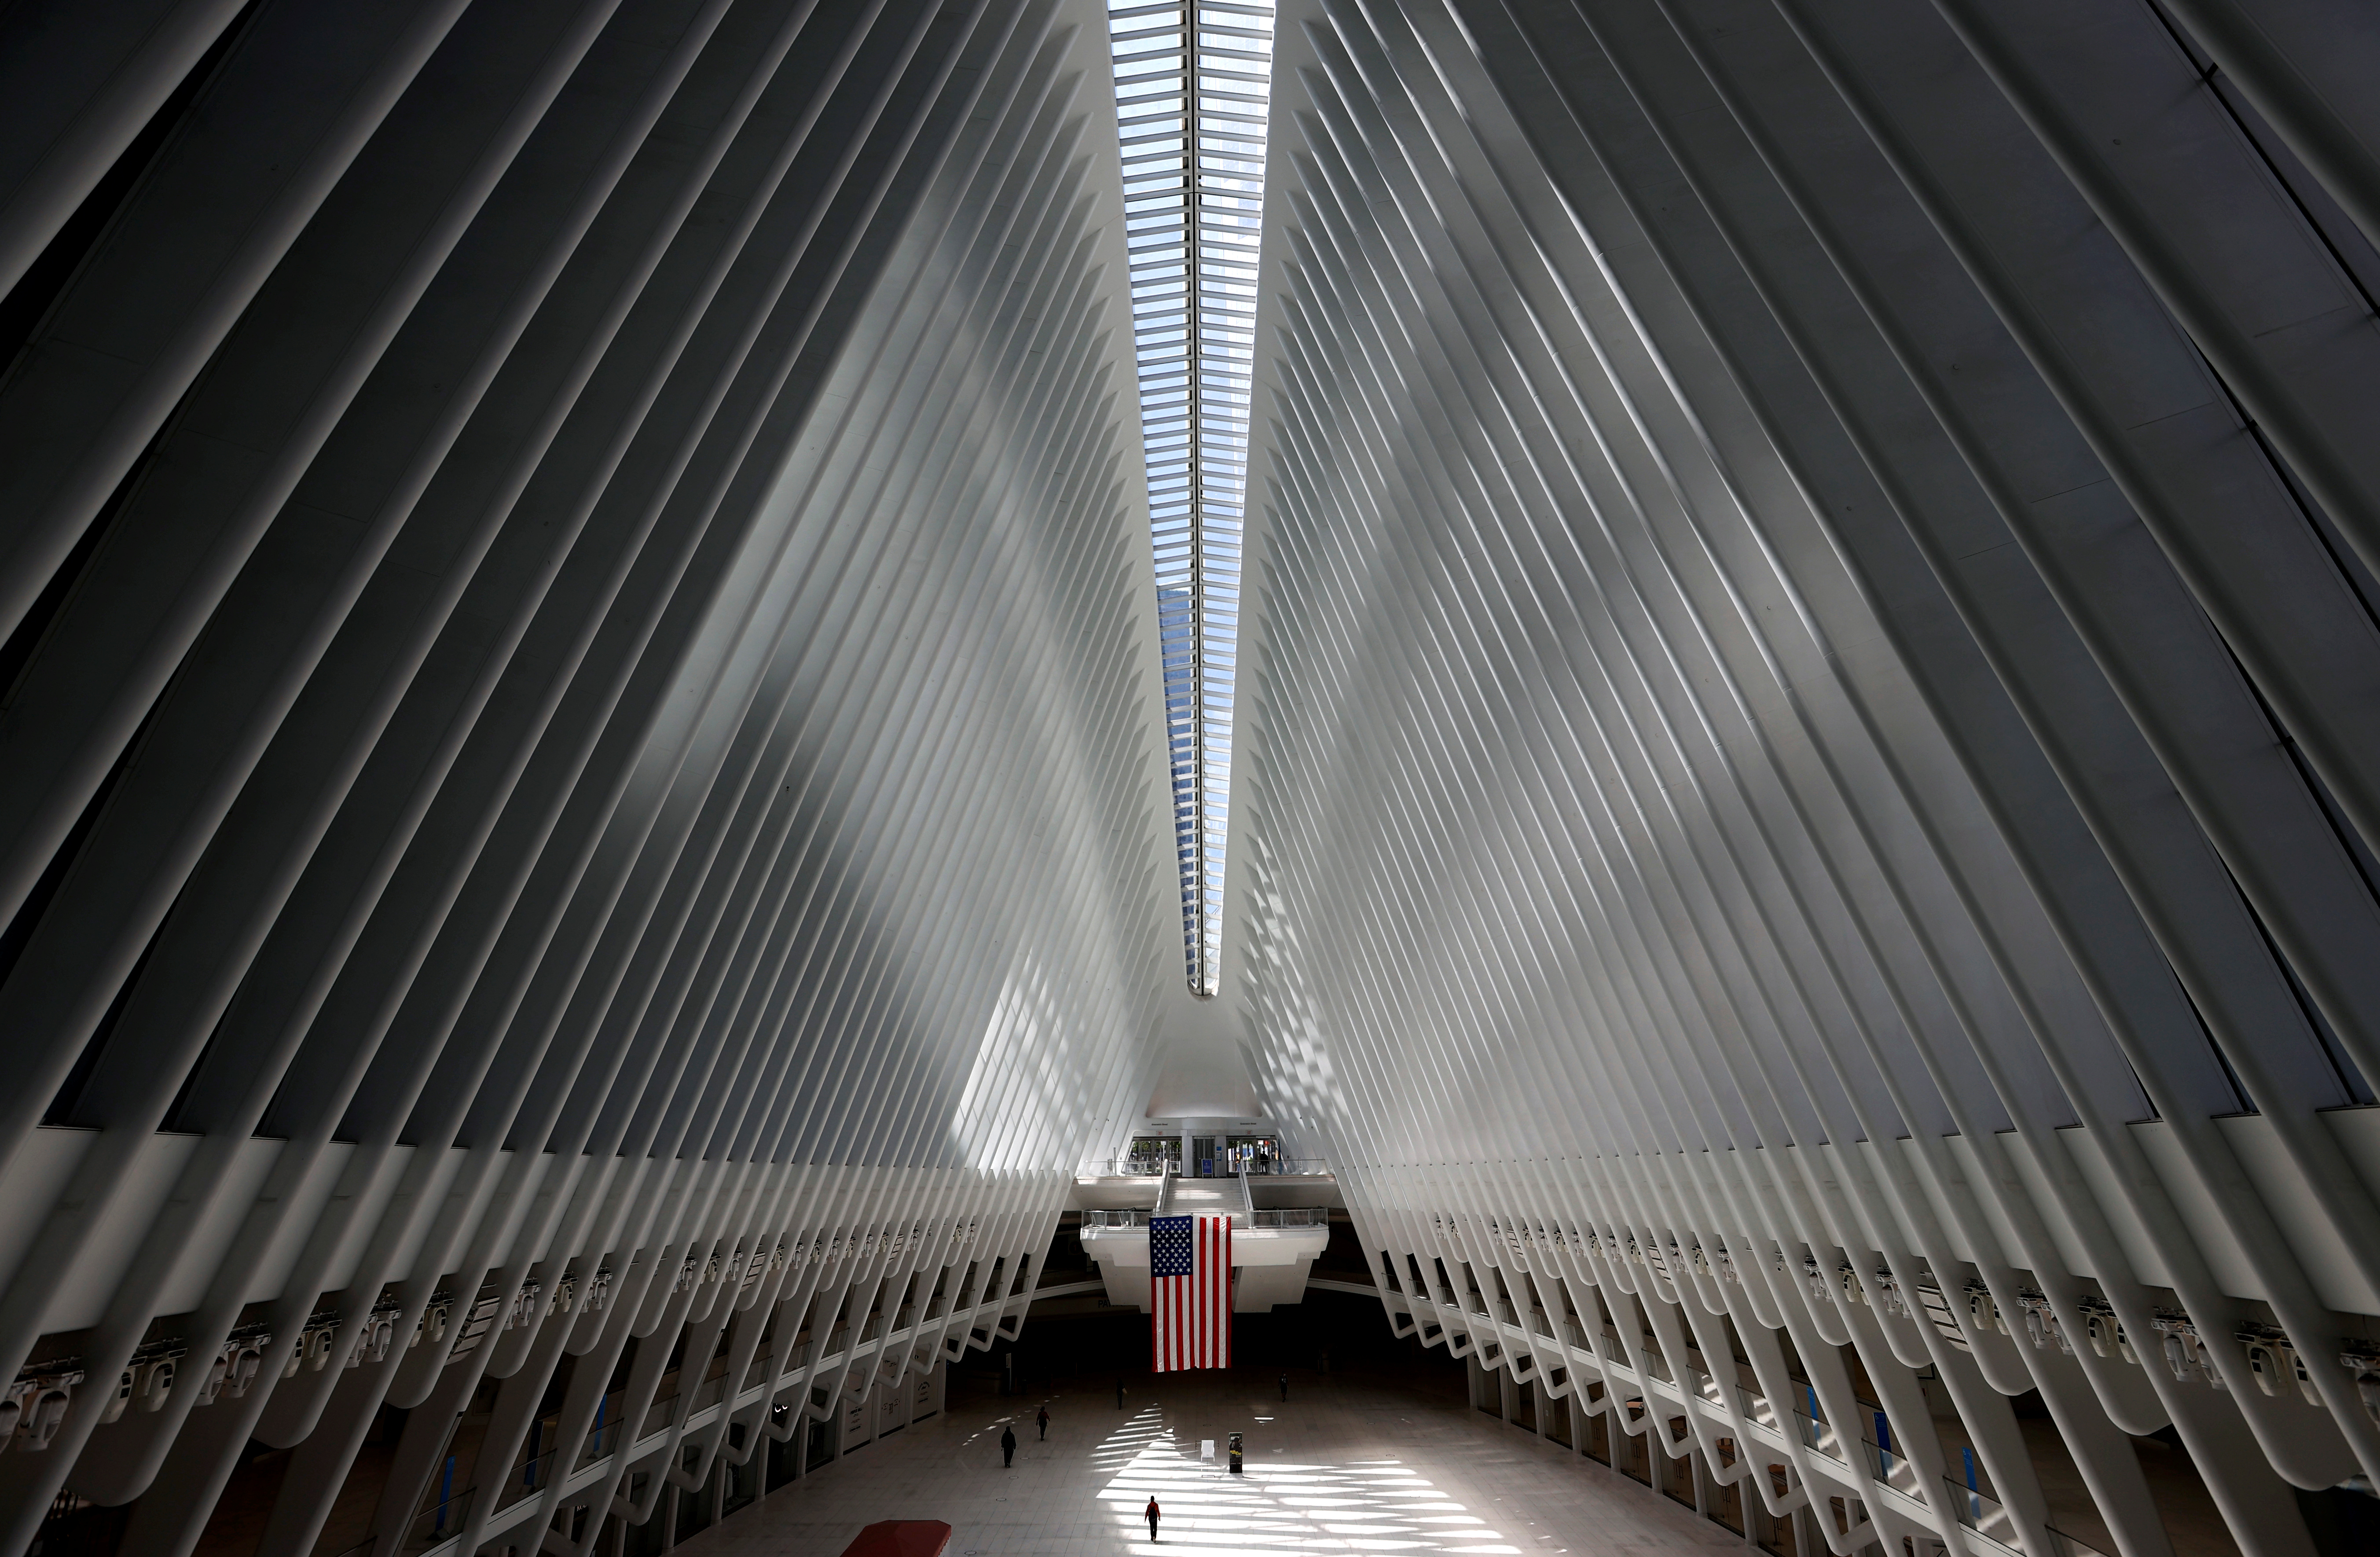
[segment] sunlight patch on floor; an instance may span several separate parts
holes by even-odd
[[[1094,1452],[1093,1464],[1115,1473],[1098,1497],[1134,1537],[1127,1549],[1147,1557],[1248,1557],[1322,1552],[1469,1553],[1483,1557],[1512,1557],[1521,1551],[1397,1459],[1365,1459],[1336,1465],[1281,1463],[1248,1466],[1244,1476],[1231,1477],[1221,1461],[1206,1461],[1174,1437],[1159,1406],[1143,1409]],[[1143,1510],[1152,1494],[1161,1506],[1160,1539],[1153,1545],[1147,1539]]]

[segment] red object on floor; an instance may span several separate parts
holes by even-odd
[[[928,1520],[897,1520],[879,1522],[866,1527],[844,1552],[842,1557],[941,1557],[953,1534],[953,1527],[945,1522]]]

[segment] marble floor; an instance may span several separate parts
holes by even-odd
[[[1464,1407],[1458,1393],[1400,1387],[1393,1374],[1298,1376],[1284,1405],[1272,1376],[1183,1374],[1154,1384],[1138,1381],[1124,1410],[1094,1386],[1014,1397],[953,1392],[953,1407],[777,1491],[678,1546],[685,1557],[835,1557],[865,1524],[887,1518],[941,1518],[954,1527],[949,1557],[1254,1557],[1294,1553],[1563,1553],[1651,1557],[1716,1549],[1748,1551],[1742,1539],[1613,1472]],[[1220,1462],[1232,1429],[1245,1435],[1245,1475],[1232,1478]],[[1002,1469],[997,1439],[1012,1414],[1021,1439],[1014,1468]],[[1141,1513],[1152,1493],[1162,1506],[1160,1542],[1152,1545]],[[1036,1441],[1031,1417],[1045,1400],[1052,1417],[1048,1442]],[[1201,1459],[1202,1441],[1212,1439],[1218,1461]]]

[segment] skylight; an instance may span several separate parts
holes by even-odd
[[[1111,0],[1110,25],[1117,90],[1132,296],[1152,532],[1188,986],[1195,996],[1214,994],[1220,960],[1250,392],[1273,18],[1269,3],[1127,4]]]

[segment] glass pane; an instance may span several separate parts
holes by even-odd
[[[1117,88],[1136,356],[1139,368],[1176,833],[1187,983],[1194,995],[1216,991],[1228,825],[1238,594],[1273,20],[1269,4],[1111,4],[1111,33]]]

